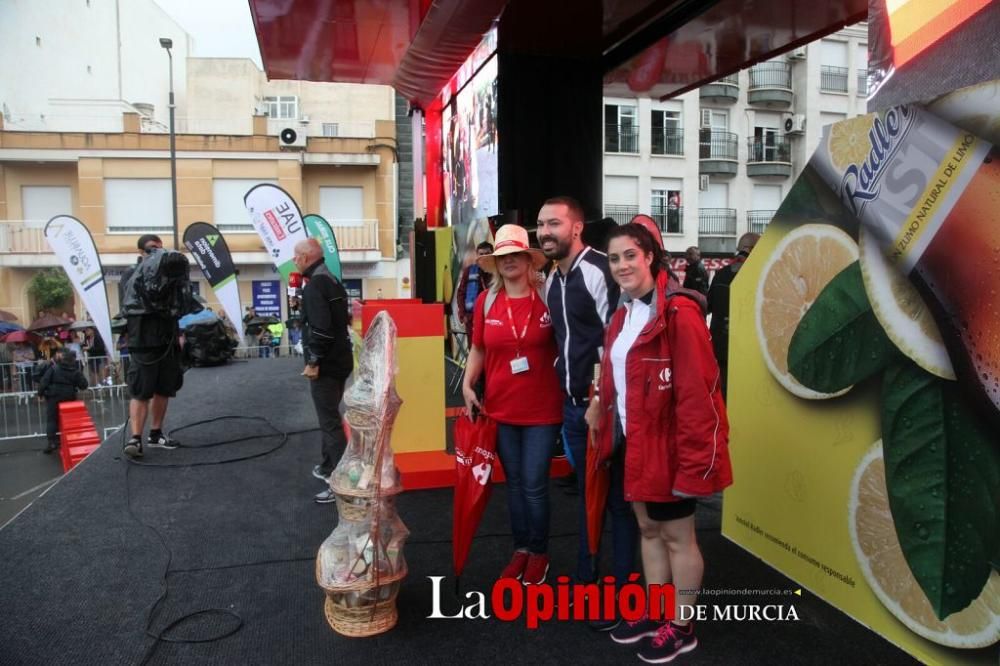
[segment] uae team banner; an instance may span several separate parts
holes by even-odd
[[[731,316],[729,395],[735,485],[725,492],[723,534],[927,664],[996,664],[1000,627],[1000,363],[1000,216],[996,203],[1000,185],[1000,108],[983,103],[997,94],[998,82],[951,94],[927,107],[898,106],[828,126],[816,150],[734,283]]]
[[[81,221],[69,215],[62,215],[51,218],[43,231],[47,241],[60,262],[96,327],[108,351],[116,349],[112,341],[109,306],[101,262],[91,234]]]
[[[245,205],[255,228],[283,279],[287,282],[289,274],[296,270],[293,261],[295,243],[308,238],[300,209],[292,197],[280,187],[270,184],[261,184],[250,189],[244,197]]]
[[[309,236],[318,240],[323,249],[325,263],[330,271],[338,280],[342,280],[342,270],[336,237],[328,222],[322,216],[311,214],[304,218],[307,232]]]
[[[242,318],[242,310],[236,275],[236,269],[227,243],[217,228],[204,222],[195,222],[186,229],[183,240],[186,247],[193,257],[218,298],[230,321],[239,333],[240,339],[243,339]]]

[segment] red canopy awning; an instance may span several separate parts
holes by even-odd
[[[265,68],[268,78],[384,84],[394,86],[402,95],[422,106],[428,106],[456,72],[505,8],[509,0],[249,0]],[[609,94],[626,94],[659,97],[684,92],[866,18],[867,0],[719,0],[713,3],[689,0],[603,0],[603,31],[594,31],[595,48],[603,54]],[[661,82],[646,91],[630,91],[622,85],[646,48],[655,48],[662,39],[659,48],[668,54]],[[571,29],[573,16],[567,16],[567,30],[577,39],[590,32]],[[561,39],[552,39],[553,55],[559,55]],[[537,26],[525,25],[524,30],[537,30]],[[531,14],[520,7],[518,15]]]

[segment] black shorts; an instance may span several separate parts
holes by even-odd
[[[663,522],[689,517],[695,513],[697,499],[692,497],[670,502],[645,502],[647,514],[651,520]]]
[[[140,400],[149,400],[155,395],[174,397],[183,384],[183,371],[180,361],[180,351],[175,345],[167,347],[144,350],[131,350],[127,376],[127,383],[131,397]]]

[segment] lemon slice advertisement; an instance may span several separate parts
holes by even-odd
[[[996,664],[1000,653],[1000,414],[972,388],[986,379],[972,375],[946,301],[920,274],[920,256],[914,266],[897,261],[892,251],[899,220],[882,220],[871,212],[900,197],[901,180],[881,177],[877,169],[890,163],[894,142],[921,140],[921,125],[903,126],[910,112],[901,106],[887,114],[861,116],[826,127],[816,153],[803,170],[732,285],[727,406],[731,425],[734,485],[724,492],[723,535],[926,664]],[[866,196],[849,201],[837,185],[862,173]],[[959,211],[963,184],[957,184],[947,195]],[[913,220],[911,208],[899,209],[900,220]],[[921,199],[909,193],[915,208]]]

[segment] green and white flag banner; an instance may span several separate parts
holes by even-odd
[[[115,349],[112,338],[109,307],[103,269],[97,249],[90,232],[82,222],[73,216],[59,215],[49,220],[44,229],[45,238],[56,255],[104,342],[109,354]]]

